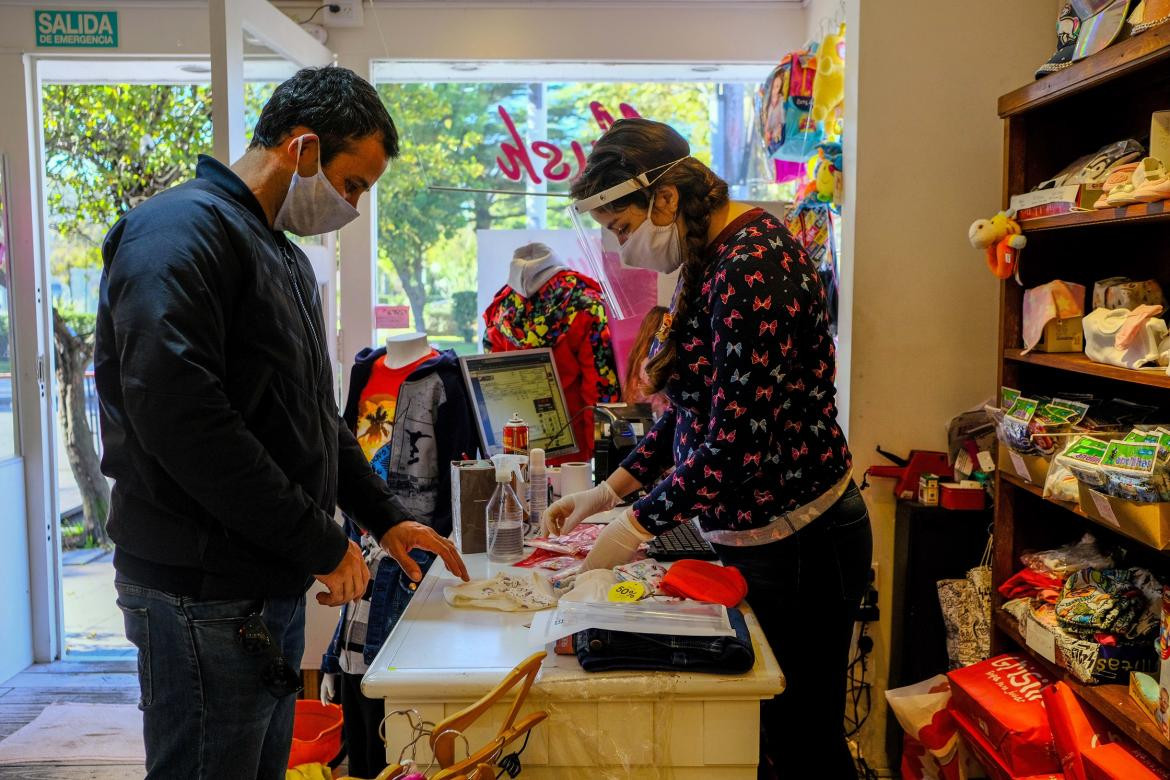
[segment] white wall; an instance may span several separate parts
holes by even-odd
[[[0,643],[0,684],[30,664],[33,659],[28,544],[28,532],[23,513],[25,498],[23,462],[19,459],[10,459],[0,464],[0,540],[0,594],[0,634],[5,638]],[[9,511],[13,507],[20,507],[20,513]]]
[[[996,376],[998,285],[966,238],[969,223],[1001,208],[1004,128],[996,113],[996,97],[1031,81],[1033,72],[1054,51],[1056,4],[987,0],[973,14],[967,6],[909,0],[849,1],[844,252],[842,359],[851,372],[846,410],[857,472],[878,461],[875,446],[903,454],[912,448],[946,449],[944,424],[955,414],[992,395]],[[883,621],[878,627],[877,691],[884,688],[892,573],[902,562],[892,560],[893,501],[887,482],[879,482],[865,494],[873,518]],[[883,699],[875,692],[875,710],[864,744],[868,756],[879,756],[884,735]]]

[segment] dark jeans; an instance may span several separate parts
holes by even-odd
[[[344,734],[347,751],[349,774],[357,778],[374,778],[387,766],[386,747],[379,735],[379,727],[385,715],[385,700],[380,698],[370,699],[361,692],[360,686],[363,675],[341,673],[340,695],[344,713]]]
[[[781,780],[855,780],[857,775],[846,744],[844,722],[849,647],[858,606],[866,591],[872,552],[872,537],[867,509],[858,489],[853,485],[829,511],[792,536],[781,541],[754,547],[716,547],[723,563],[739,567],[749,586],[747,598],[786,678],[786,690],[776,698],[762,703],[761,720],[765,755],[761,756],[761,777],[766,777],[767,758]]]
[[[201,601],[134,584],[120,575],[116,578],[117,602],[123,613],[127,637],[138,649],[138,667],[144,727],[147,780],[201,780],[213,778],[284,780],[291,745],[295,700],[293,693],[277,699],[263,684],[261,671],[271,657],[247,654],[237,640],[237,631],[248,616],[259,612],[276,648],[292,668],[298,671],[304,647],[305,597]]]

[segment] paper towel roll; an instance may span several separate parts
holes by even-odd
[[[567,496],[591,488],[593,485],[591,464],[584,462],[571,462],[562,464],[560,480],[561,496]]]

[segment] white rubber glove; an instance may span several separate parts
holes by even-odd
[[[321,703],[327,705],[334,702],[337,689],[338,675],[326,673],[322,675],[319,694]]]
[[[644,531],[634,520],[632,511],[628,511],[621,518],[605,526],[581,567],[582,572],[595,569],[610,568],[627,563],[632,559],[640,544],[651,540],[654,536]]]
[[[544,513],[541,532],[551,535],[560,535],[568,533],[583,520],[595,514],[612,509],[620,502],[620,498],[606,481],[592,488],[565,496],[553,503]]]

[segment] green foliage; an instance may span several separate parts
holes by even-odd
[[[96,329],[96,314],[88,313],[74,309],[68,306],[57,306],[56,311],[69,329],[78,339],[87,340],[93,336]]]
[[[548,228],[570,228],[563,209],[568,200],[523,197],[532,182],[507,180],[497,164],[501,143],[513,141],[498,108],[504,106],[521,136],[529,136],[530,89],[528,84],[454,83],[381,84],[379,91],[400,130],[402,154],[377,187],[379,273],[396,276],[421,328],[426,302],[446,299],[456,291],[476,285],[476,230],[528,228],[527,205],[545,209]],[[690,140],[693,154],[709,162],[712,126],[711,113],[717,87],[713,84],[571,83],[546,86],[547,128],[543,138],[532,136],[528,141],[547,140],[561,149],[575,176],[578,170],[570,145],[576,140],[587,150],[601,132],[590,103],[597,101],[614,117],[621,117],[619,105],[626,102],[645,117],[668,122]],[[453,192],[431,189],[435,187],[514,191],[516,195],[482,192]],[[567,182],[546,182],[549,192],[567,191]],[[545,161],[533,155],[533,163],[540,172]],[[391,294],[383,302],[394,302],[398,296]]]
[[[452,299],[452,315],[455,333],[469,343],[473,341],[476,333],[476,322],[479,316],[476,290],[454,292]]]
[[[0,313],[0,371],[6,370],[10,360],[10,338],[9,313]]]
[[[203,86],[48,84],[42,90],[47,196],[50,222],[60,237],[93,245],[122,214],[155,193],[193,175],[197,154],[210,152],[212,142],[210,88]],[[76,252],[57,270],[67,272],[70,265],[91,265],[98,260],[95,252]]]

